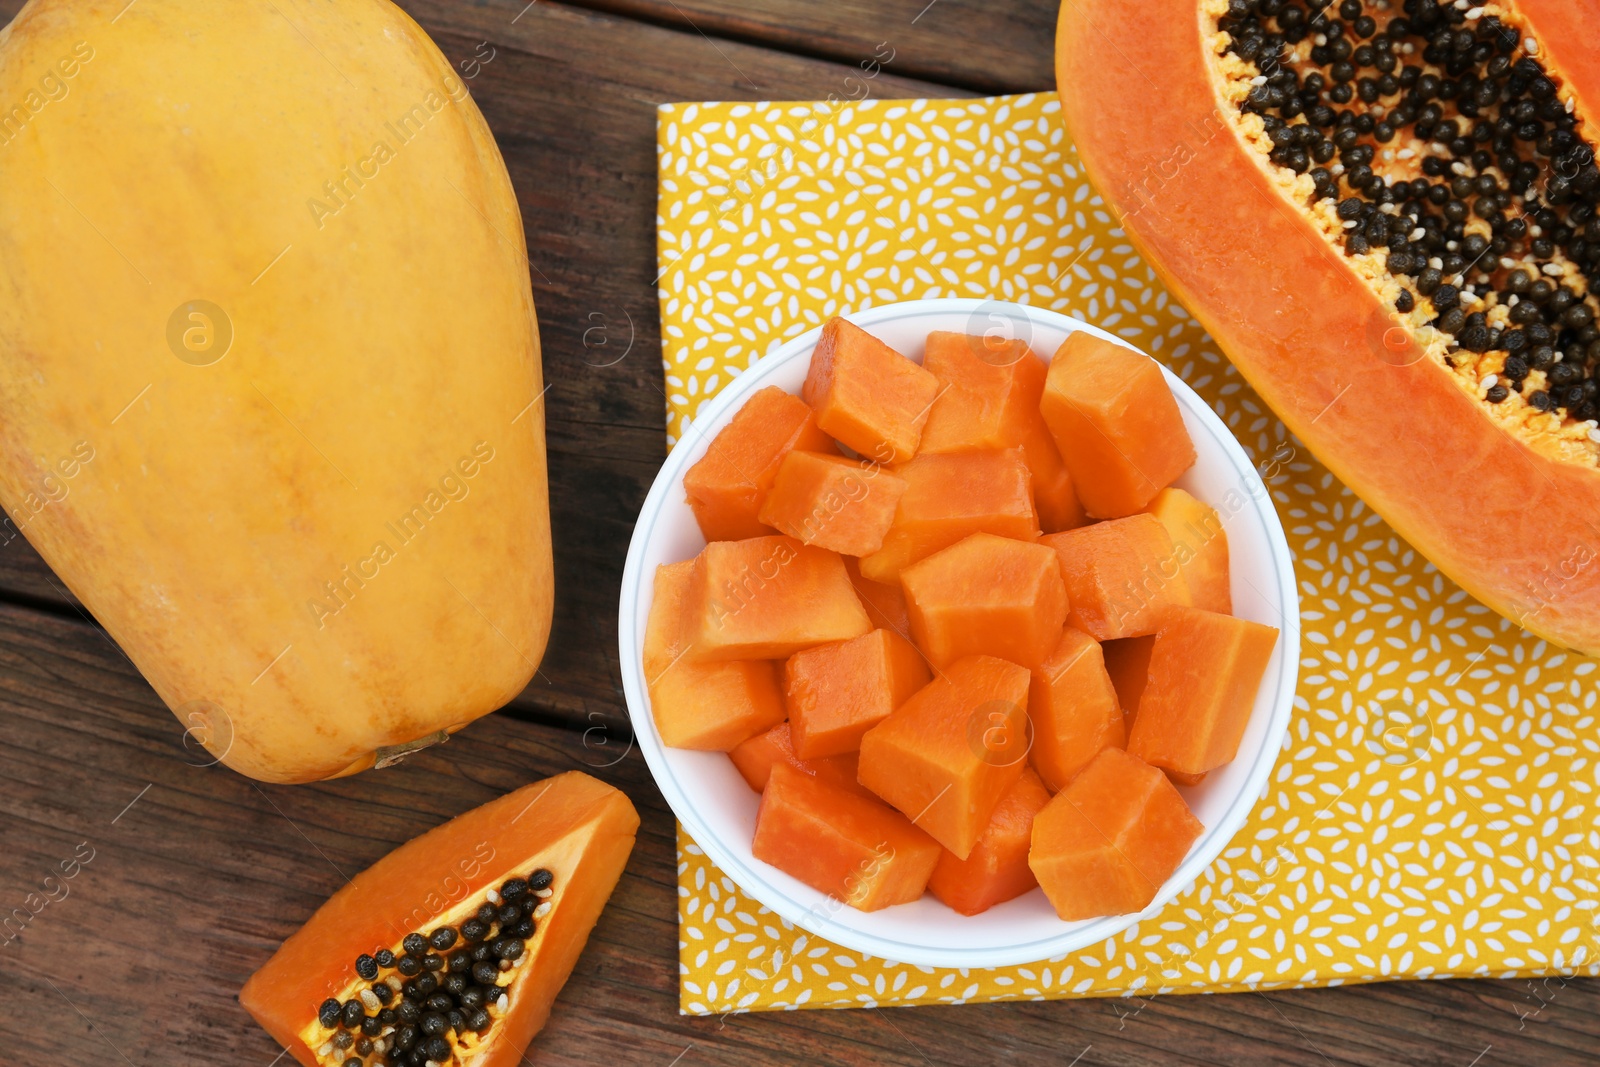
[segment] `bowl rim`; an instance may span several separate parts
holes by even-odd
[[[997,946],[933,946],[874,935],[831,919],[834,909],[796,901],[728,848],[701,818],[669,763],[650,712],[642,668],[642,637],[637,624],[638,603],[649,595],[643,561],[655,525],[671,493],[679,492],[689,460],[681,438],[659,469],[636,520],[624,566],[618,612],[619,667],[633,734],[657,785],[680,823],[704,854],[748,896],[802,930],[851,950],[899,963],[958,968],[1007,966],[1046,960],[1103,941],[1152,916],[1198,879],[1228,846],[1255,807],[1283,749],[1292,715],[1300,663],[1299,593],[1291,552],[1269,490],[1233,433],[1205,401],[1165,365],[1156,360],[1180,405],[1207,427],[1220,444],[1250,500],[1244,509],[1264,528],[1279,586],[1280,648],[1273,700],[1263,741],[1242,786],[1220,819],[1206,829],[1148,906],[1139,912],[1064,923],[1047,937]],[[1030,305],[979,298],[939,298],[898,302],[840,315],[864,329],[902,319],[956,313],[1044,325],[1065,332],[1082,331],[1140,352],[1126,340],[1071,316]],[[823,327],[817,326],[777,346],[729,381],[703,405],[688,426],[718,426],[782,364],[813,349]],[[951,930],[951,942],[960,940],[959,929]]]

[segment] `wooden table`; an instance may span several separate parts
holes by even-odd
[[[656,103],[700,99],[823,99],[884,42],[895,54],[874,95],[947,97],[1051,88],[1054,0],[752,0],[536,0],[404,0],[452,60],[482,63],[469,84],[503,149],[524,210],[545,354],[558,595],[555,634],[539,680],[508,708],[401,767],[320,786],[263,786],[207,762],[125,658],[20,537],[0,536],[0,912],[16,907],[76,848],[94,857],[15,942],[0,945],[0,1054],[29,1067],[100,1064],[269,1066],[280,1050],[234,1001],[241,981],[349,875],[417,832],[538,776],[585,767],[629,792],[645,820],[628,870],[529,1061],[618,1065],[881,1063],[908,1065],[1278,1063],[1475,1065],[1592,1063],[1600,1043],[1600,983],[1458,981],[1226,996],[779,1014],[694,1018],[678,1016],[673,819],[629,739],[615,658],[615,604],[630,527],[665,450],[654,255]],[[21,3],[0,0],[6,19]]]

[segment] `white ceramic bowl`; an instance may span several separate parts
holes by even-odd
[[[1206,829],[1145,912],[1074,922],[1059,920],[1039,889],[973,917],[961,917],[928,895],[913,903],[868,913],[851,909],[753,857],[751,845],[759,800],[724,754],[665,748],[654,725],[640,659],[656,567],[694,557],[705,544],[684,495],[682,477],[753,392],[770,384],[798,394],[820,329],[814,329],[785,344],[736,378],[709,402],[660,470],[637,521],[623,575],[619,621],[620,664],[633,730],[657,784],[691,837],[743,892],[803,929],[852,950],[899,962],[931,966],[990,967],[1042,960],[1103,941],[1159,909],[1203,872],[1236,833],[1263,791],[1288,729],[1299,661],[1298,599],[1290,553],[1269,495],[1248,457],[1220,419],[1175,375],[1165,372],[1198,453],[1197,464],[1176,483],[1221,512],[1229,543],[1235,614],[1281,630],[1237,758],[1183,793]],[[908,357],[920,360],[928,332],[945,330],[1023,338],[1046,360],[1075,329],[1119,340],[1067,316],[1022,305],[965,299],[938,299],[893,304],[850,315],[849,319]]]

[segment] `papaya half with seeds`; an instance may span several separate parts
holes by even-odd
[[[421,1067],[506,1067],[521,1062],[526,1047],[542,1026],[626,864],[640,819],[623,793],[581,772],[570,772],[525,786],[454,819],[391,852],[336,893],[245,983],[238,1000],[304,1067]]]
[[[31,0],[0,39],[0,505],[180,717],[188,737],[240,772],[279,783],[318,780],[386,763],[503,705],[530,680],[547,644],[553,598],[540,355],[521,220],[503,160],[465,85],[422,30],[388,0],[216,4],[195,0]]]
[[[1294,433],[1336,474],[1455,582],[1529,631],[1588,653],[1600,649],[1600,210],[1595,118],[1600,104],[1600,54],[1588,42],[1593,6],[1574,0],[1510,0],[1471,6],[1422,0],[1202,0],[1156,18],[1136,0],[1066,0],[1058,24],[1057,71],[1064,123],[1091,178],[1145,257]]]

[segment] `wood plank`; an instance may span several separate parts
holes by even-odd
[[[1588,1064],[1600,1027],[1600,981],[1573,981],[1544,993],[1545,1010],[1525,1020],[1537,1003],[1522,983],[1481,981],[1372,986],[1227,997],[1166,997],[1147,1002],[1091,1000],[894,1010],[820,1011],[694,1018],[677,1015],[674,822],[636,751],[618,761],[581,732],[493,716],[397,768],[315,786],[261,786],[184,751],[178,725],[134,671],[92,626],[0,606],[0,894],[0,914],[25,905],[61,863],[86,843],[93,856],[12,941],[0,941],[0,982],[9,992],[3,1028],[10,1061],[41,1067],[115,1063],[176,1065],[269,1064],[280,1050],[233,999],[243,981],[331,892],[398,843],[522,783],[569,769],[585,769],[627,791],[643,815],[640,840],[625,875],[534,1051],[537,1062],[568,1065],[699,1064],[1054,1064],[1136,1065],[1310,1063],[1463,1067],[1492,1045],[1482,1063]]]
[[[792,0],[569,0],[581,6],[623,14],[710,37],[751,43],[857,66],[885,60],[888,71],[989,95],[1054,89],[1053,44],[1059,4],[1054,0],[1016,0],[1003,4],[974,0],[840,0],[826,5]],[[858,91],[858,82],[837,89],[843,95]]]

